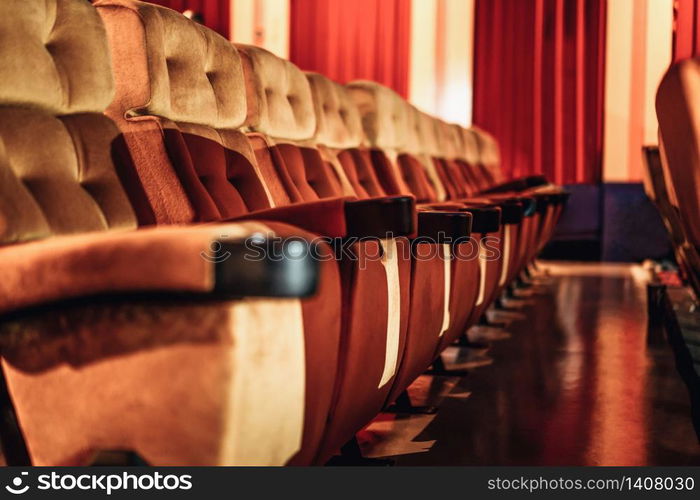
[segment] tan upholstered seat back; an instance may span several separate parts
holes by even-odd
[[[462,135],[462,143],[463,149],[461,158],[465,160],[468,165],[473,166],[480,164],[480,156],[478,140],[474,131],[470,129],[459,127]]]
[[[409,120],[406,103],[396,92],[378,83],[370,81],[352,81],[345,86],[355,102],[361,114],[364,131],[370,147],[384,150],[388,155],[403,149],[406,141],[405,132]]]
[[[500,163],[500,153],[498,143],[494,137],[484,130],[476,126],[472,126],[470,129],[476,136],[479,147],[479,162],[489,171],[496,183],[504,178]]]
[[[119,135],[113,123],[102,114],[112,98],[113,82],[104,28],[98,15],[89,3],[81,0],[1,0],[0,12],[0,245],[55,235],[98,230],[132,228],[136,226],[135,216],[115,170],[112,160],[112,148]]]
[[[315,137],[316,143],[330,148],[339,149],[357,148],[364,143],[364,135],[361,116],[357,107],[343,86],[318,73],[307,72],[306,75],[311,87],[316,117],[316,130]]]
[[[456,127],[451,124],[441,120],[437,120],[438,141],[441,157],[449,159],[457,159],[461,157],[461,152],[463,148],[462,141],[462,137],[460,132]]]
[[[244,60],[246,87],[248,94],[248,115],[245,126],[249,131],[261,133],[273,140],[281,139],[287,141],[308,141],[312,139],[316,130],[316,122],[310,85],[304,73],[292,63],[278,57],[262,48],[244,45],[236,45]]]
[[[243,68],[240,54],[229,41],[213,31],[170,9],[137,0],[99,0],[94,3],[108,30],[116,81],[116,97],[108,111],[122,130],[158,223],[186,223],[194,221],[215,221],[270,207],[273,201],[257,170],[253,151],[241,130],[246,118],[247,107]]]

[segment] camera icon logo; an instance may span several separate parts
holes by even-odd
[[[199,255],[205,260],[209,262],[217,264],[225,261],[231,256],[231,252],[223,250],[223,245],[218,241],[213,241],[210,245],[210,253],[202,251]]]
[[[28,472],[21,472],[21,475],[16,477],[12,479],[12,485],[6,485],[5,487],[7,491],[13,494],[18,495],[26,493],[29,488],[29,484],[22,487],[23,481],[23,477],[28,476]]]

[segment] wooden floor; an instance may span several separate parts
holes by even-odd
[[[382,414],[359,436],[364,453],[371,457],[390,456],[400,465],[700,465],[700,445],[692,428],[688,394],[676,370],[669,345],[646,345],[646,303],[644,274],[638,266],[558,263],[547,265],[548,276],[526,295],[510,303],[513,311],[496,315],[511,322],[507,328],[510,338],[494,342],[487,354],[494,362],[474,370],[465,378],[422,377],[410,388],[414,403],[440,404],[437,415],[405,416]],[[447,355],[457,363],[468,353],[452,347]]]

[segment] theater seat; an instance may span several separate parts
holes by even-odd
[[[341,369],[323,443],[316,461],[322,464],[373,418],[383,407],[402,363],[409,308],[410,254],[406,232],[391,230],[386,234],[351,242],[347,250],[357,255],[356,259],[339,256],[343,283],[343,329],[340,357]],[[276,174],[285,184],[291,199],[300,203],[348,195],[359,197],[347,185],[343,187],[337,175],[324,160],[315,142],[317,119],[310,85],[303,72],[290,62],[279,58],[261,48],[238,45],[238,49],[243,56],[249,107],[245,128],[261,169]],[[410,218],[415,221],[414,199],[407,197],[366,196],[363,192],[360,202],[378,206],[402,200],[410,203]],[[369,220],[381,218],[386,209],[365,216]]]
[[[456,145],[449,126],[443,122],[425,113],[417,112],[419,138],[425,160],[437,173],[437,182],[442,182],[447,196],[446,204],[434,205],[439,200],[433,200],[433,206],[445,206],[456,204],[471,212],[476,222],[473,233],[474,240],[478,245],[478,255],[475,261],[479,267],[479,280],[474,304],[466,321],[466,327],[471,326],[477,322],[503,288],[500,284],[500,278],[505,265],[505,259],[508,255],[504,248],[506,227],[504,222],[511,222],[506,219],[502,208],[491,200],[474,196],[478,193],[472,190],[468,180],[461,174],[459,166],[453,161],[457,154]]]
[[[644,181],[645,192],[657,208],[668,233],[673,247],[674,253],[683,281],[689,284],[697,297],[700,292],[700,273],[696,272],[700,269],[700,256],[697,249],[693,245],[689,244],[685,230],[681,221],[678,209],[672,204],[662,165],[662,155],[659,147],[645,146],[643,150],[645,170]]]
[[[486,195],[480,194],[484,187],[492,185],[495,179],[501,179],[497,175],[482,168],[482,152],[479,147],[479,143],[473,130],[466,129],[457,124],[447,125],[452,130],[445,130],[444,135],[450,143],[446,145],[447,155],[446,161],[451,162],[454,169],[462,172],[466,181],[470,187],[470,195],[468,199],[475,201],[479,200],[485,203],[500,203],[501,209],[508,212],[504,214],[503,243],[504,257],[498,280],[498,285],[501,289],[513,281],[522,270],[523,261],[526,257],[528,245],[535,229],[532,218],[536,213],[536,198],[511,193]]]
[[[676,249],[681,255],[681,261],[686,268],[689,283],[693,286],[696,296],[700,298],[700,227],[698,223],[698,215],[700,211],[700,154],[697,149],[700,142],[697,131],[698,113],[697,104],[700,82],[700,62],[697,57],[681,61],[671,66],[661,81],[656,98],[656,110],[659,123],[659,137],[664,183],[667,190],[667,202],[672,208],[667,207],[664,211],[667,220],[674,222],[672,237]],[[663,187],[660,186],[659,194],[663,195]]]
[[[469,300],[452,292],[451,282],[453,269],[451,254],[453,246],[458,246],[469,238],[471,218],[467,213],[426,211],[419,208],[418,217],[419,237],[413,241],[405,257],[410,263],[410,282],[400,283],[407,292],[410,288],[410,300],[404,297],[408,318],[408,330],[399,369],[386,403],[392,403],[435,360],[442,337],[469,311]],[[366,198],[388,196],[372,163],[372,155],[384,154],[379,149],[369,150],[360,112],[355,102],[344,87],[317,73],[306,73],[312,92],[317,118],[315,140],[329,171],[339,179],[339,186],[346,186],[357,196]],[[395,111],[397,117],[387,131],[377,130],[373,141],[386,135],[403,141],[405,132],[401,127],[402,101],[394,101],[398,107]],[[385,182],[397,182],[390,173],[384,173]],[[393,194],[403,194],[397,190]]]
[[[360,111],[367,141],[366,154],[385,190],[391,194],[410,193],[416,197],[422,209],[431,210],[459,211],[470,214],[472,219],[471,239],[454,247],[444,247],[440,249],[446,257],[444,285],[447,308],[444,315],[438,344],[433,359],[444,348],[465,332],[478,305],[485,305],[486,289],[480,290],[480,275],[488,276],[489,284],[496,280],[494,272],[480,272],[481,265],[487,262],[478,258],[481,248],[482,233],[496,230],[500,223],[500,211],[457,203],[450,204],[444,202],[450,195],[441,180],[432,156],[438,154],[436,137],[432,135],[426,139],[424,126],[433,127],[432,117],[421,113],[390,89],[374,82],[356,81],[345,85]]]
[[[246,135],[240,131],[248,112],[241,57],[233,46],[221,36],[171,10],[141,2],[126,0],[101,0],[95,4],[107,28],[117,84],[116,97],[108,111],[123,131],[126,145],[134,158],[134,177],[146,196],[165,210],[157,212],[158,221],[183,223],[171,214],[186,214],[184,221],[261,220],[276,232],[301,234],[309,238],[346,236],[357,222],[350,214],[346,198],[315,203],[281,206],[286,194],[273,179],[264,177]],[[300,304],[305,336],[305,348],[301,358],[306,362],[303,442],[288,464],[309,464],[314,459],[326,424],[336,383],[341,320],[341,281],[338,267],[327,244],[322,244],[322,285],[317,296]]]
[[[318,286],[324,299],[334,291],[335,268],[315,263],[308,255],[307,233],[286,226],[256,222],[138,228],[139,223],[158,211],[137,187],[118,128],[103,113],[115,95],[105,26],[93,7],[83,0],[7,0],[0,3],[3,43],[0,47],[0,303],[0,345],[4,377],[11,400],[3,400],[2,443],[9,464],[86,465],[99,450],[132,451],[153,465],[285,464],[299,454],[307,441],[308,419],[309,362],[321,362],[323,369],[311,386],[332,389],[335,379],[334,349],[338,346],[337,308],[317,314],[319,337],[311,336],[302,309],[319,298],[300,301]],[[253,262],[247,256],[252,244],[261,252],[265,236],[297,236],[281,245],[282,257],[262,254]],[[190,207],[160,206],[165,214],[186,213]],[[325,356],[307,356],[316,349],[329,349]],[[20,428],[12,428],[15,414]]]
[[[252,48],[237,49],[216,34],[171,11],[139,2],[102,0],[96,4],[109,29],[118,82],[124,85],[113,111],[115,117],[126,116],[124,127],[130,150],[161,151],[155,166],[152,157],[143,157],[135,163],[141,180],[154,179],[144,190],[155,198],[164,194],[155,172],[166,171],[177,178],[196,220],[249,219],[295,223],[322,238],[340,238],[337,259],[329,255],[325,264],[341,274],[336,289],[323,293],[304,312],[303,319],[317,341],[309,342],[307,353],[307,416],[312,423],[301,451],[290,463],[322,462],[371,419],[381,407],[398,364],[405,324],[402,320],[396,242],[388,233],[400,236],[414,232],[413,201],[407,198],[365,202],[352,197],[318,197],[306,176],[304,155],[311,152],[299,142],[314,136],[315,120],[308,84],[302,72],[287,62]],[[326,341],[318,318],[341,321],[341,341],[335,348]],[[164,132],[150,135],[136,129],[144,120]],[[371,238],[368,242],[353,243],[349,238]],[[323,384],[337,375],[334,387]],[[330,366],[338,358],[339,370]],[[348,250],[359,258],[347,257]],[[143,61],[143,68],[133,62]]]
[[[475,165],[486,172],[484,178],[493,179],[493,184],[486,183],[481,193],[490,196],[503,196],[507,197],[518,196],[533,197],[536,201],[536,211],[524,224],[531,226],[525,231],[529,236],[525,236],[523,248],[527,249],[516,267],[519,271],[529,265],[551,238],[568,199],[568,193],[559,186],[552,184],[542,175],[533,175],[517,179],[508,180],[504,178],[500,163],[500,156],[497,143],[494,137],[478,127],[472,126],[469,130],[476,138],[476,142],[479,148],[479,159]]]

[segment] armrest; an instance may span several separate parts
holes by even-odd
[[[318,262],[310,254],[308,242],[298,239],[278,243],[274,253],[264,245],[272,244],[258,233],[260,226],[251,224],[222,224],[185,227],[155,228],[124,232],[87,233],[0,247],[0,314],[53,303],[98,296],[156,294],[194,294],[219,297],[256,296],[279,297],[307,297],[315,291],[318,273]],[[248,238],[255,233],[257,238]]]
[[[571,195],[571,193],[567,191],[561,191],[553,195],[556,197],[556,201],[558,204],[565,205],[568,201]]]
[[[466,204],[470,205],[474,204],[490,206],[495,205],[501,209],[501,224],[517,224],[521,223],[525,214],[525,206],[520,197],[501,195],[496,194],[489,196],[479,196],[462,200]]]
[[[415,215],[415,202],[412,197],[398,196],[360,200],[350,197],[324,199],[311,202],[306,202],[252,212],[243,216],[232,219],[237,221],[250,220],[264,220],[288,223],[322,236],[335,238],[352,237],[372,237],[383,238],[389,236],[404,236],[413,234],[416,226]]]
[[[529,195],[536,199],[536,212],[542,214],[546,214],[548,207],[551,206],[556,205],[560,203],[560,199],[557,193],[538,192],[534,192]]]
[[[472,218],[471,233],[477,233],[481,234],[498,231],[502,222],[501,218],[502,208],[495,206],[486,198],[476,198],[478,199],[461,200],[457,202],[446,202],[422,204],[420,208],[432,210],[439,210],[458,211],[471,214]]]
[[[517,196],[519,197],[511,198],[521,203],[523,207],[523,217],[529,217],[533,216],[536,212],[537,206],[537,201],[535,197],[529,196]]]
[[[533,175],[517,179],[516,179],[493,186],[490,187],[483,191],[484,194],[499,193],[514,191],[519,192],[535,187],[548,184],[546,177],[542,175]]]
[[[552,205],[564,204],[569,194],[563,191],[535,190],[518,193],[501,193],[490,195],[493,199],[522,202],[524,211],[523,215],[527,217],[531,216],[537,213],[543,214],[547,212],[547,208]]]
[[[559,205],[563,205],[567,203],[570,193],[563,191],[559,191],[555,192],[535,192],[530,195],[537,198],[537,210],[543,213],[546,211],[546,207],[550,205],[556,206]]]
[[[471,214],[472,216],[472,232],[475,233],[485,234],[499,231],[501,223],[501,207],[478,206],[462,208],[462,210]]]
[[[415,198],[406,196],[393,196],[347,202],[345,213],[347,224],[348,236],[384,238],[388,236],[411,236],[415,234],[417,224],[416,215]]]
[[[469,213],[456,211],[452,212],[434,211],[418,211],[418,229],[417,240],[428,243],[447,244],[456,243],[467,240],[471,234],[472,220],[472,215]]]

